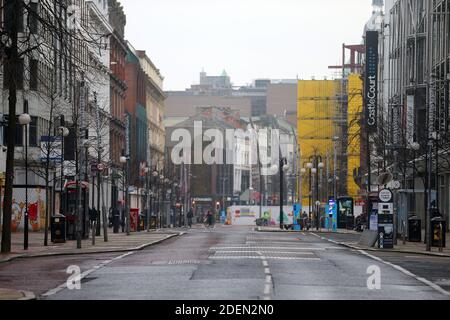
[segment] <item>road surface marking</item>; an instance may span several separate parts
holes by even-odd
[[[385,264],[409,276],[414,278],[418,281],[423,283],[444,295],[449,296],[450,296],[450,292],[447,291],[438,285],[424,278],[418,276],[414,274],[400,266],[394,264],[372,255],[368,253],[363,250],[359,250],[360,253],[375,260]]]
[[[264,295],[266,296],[270,295],[271,290],[271,286],[270,284],[266,284],[265,287],[264,291]]]
[[[210,251],[231,250],[237,250],[242,249],[262,251],[267,250],[279,250],[306,251],[316,251],[337,250],[347,250],[346,248],[338,247],[325,247],[321,248],[309,247],[282,247],[276,246],[266,247],[253,246],[255,247],[249,246],[241,246],[239,247],[213,247],[209,249]]]
[[[257,252],[261,259],[264,269],[266,276],[264,291],[264,300],[271,300],[271,289],[273,286],[272,278],[270,269],[268,266],[268,264],[266,256],[263,255],[261,251],[260,251],[258,252]]]
[[[286,254],[305,255],[314,255],[314,253],[312,252],[292,252],[272,251],[263,251],[259,250],[245,251],[241,250],[239,251],[219,250],[218,251],[217,249],[216,254],[237,253],[239,253],[244,254],[262,252],[266,254]]]
[[[438,285],[424,278],[418,276],[400,266],[394,264],[384,260],[383,259],[370,254],[363,250],[357,250],[359,253],[379,262],[389,266],[406,275],[415,279],[420,282],[421,282],[439,292],[444,295],[449,296],[450,296],[450,292],[444,289]],[[334,242],[332,240],[326,239],[324,239],[330,242]],[[313,234],[317,237],[321,238],[320,236]]]
[[[96,266],[84,272],[80,275],[80,282],[90,274],[100,269],[113,262],[124,258],[135,253],[136,252],[129,252],[127,253],[122,255],[115,258],[111,260],[107,260]],[[53,289],[52,289],[41,295],[43,297],[48,297],[56,294],[67,288],[67,281],[64,283]]]
[[[256,259],[260,260],[260,257],[254,256],[211,256],[213,257],[209,257],[209,259],[216,260],[230,260],[249,259]],[[267,257],[267,260],[287,260],[316,261],[321,261],[321,259],[319,258],[315,258],[295,257]]]

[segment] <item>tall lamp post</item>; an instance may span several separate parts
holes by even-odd
[[[280,161],[279,168],[278,166],[280,177],[280,229],[283,229],[284,225],[284,212],[283,208],[284,196],[284,175],[289,169],[286,158],[281,158]]]
[[[306,167],[309,171],[309,193],[308,197],[309,201],[309,211],[308,214],[310,219],[312,216],[312,179],[313,169],[315,169],[313,163],[309,162],[310,163],[307,163]]]
[[[170,227],[170,209],[168,205],[168,201],[170,201],[168,196],[170,188],[168,187],[170,183],[170,179],[166,177],[163,181],[163,209],[165,213],[165,223],[166,227]],[[169,211],[166,210],[169,209]]]
[[[320,216],[320,206],[321,202],[320,195],[320,189],[322,186],[322,170],[323,170],[325,166],[320,156],[318,156],[316,161],[321,161],[317,164],[318,170],[318,176],[316,182],[316,206],[317,204],[316,211],[316,229],[319,230],[320,225],[321,221]],[[320,181],[319,179],[320,176]]]
[[[25,205],[24,228],[24,250],[28,250],[29,234],[28,230],[29,226],[29,219],[28,196],[28,127],[31,122],[31,118],[28,113],[24,113],[19,116],[19,124],[23,126],[25,130]]]
[[[164,178],[165,178],[163,174],[160,174],[158,184],[159,201],[158,202],[158,209],[160,217],[160,228],[163,228],[163,210],[164,192]]]
[[[120,157],[120,163],[124,165],[125,181],[125,210],[126,226],[125,225],[127,237],[128,236],[130,235],[130,213],[129,192],[129,175],[128,168],[129,158],[125,156],[121,156],[123,157]]]
[[[150,192],[149,183],[149,175],[150,169],[148,166],[144,169],[145,175],[145,205],[144,207],[146,208],[145,212],[146,218],[147,232],[151,231],[150,230],[149,224],[150,222],[150,216],[149,197],[149,190]]]
[[[416,161],[417,151],[419,151],[421,146],[420,145],[419,143],[415,142],[414,141],[411,145],[411,147],[413,151],[413,171],[412,175],[413,185],[413,197],[414,209],[416,212],[416,190],[415,186],[416,186],[415,182],[416,176],[415,177],[416,165]]]
[[[60,179],[61,187],[61,195],[62,195],[64,184],[64,151],[65,153],[64,146],[64,138],[68,137],[70,133],[69,129],[63,126],[62,126],[58,128],[58,132],[60,133],[61,141],[61,160],[60,164],[61,168],[61,175]],[[62,207],[60,204],[60,212],[62,215]]]

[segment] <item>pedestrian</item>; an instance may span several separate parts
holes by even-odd
[[[211,227],[213,223],[213,216],[210,210],[208,210],[206,215],[206,219],[208,224],[208,227]]]
[[[113,225],[113,208],[111,207],[109,208],[108,219],[108,225],[110,229]]]
[[[192,229],[192,222],[194,214],[192,208],[190,208],[187,214],[188,225],[190,229],[191,227]]]
[[[120,208],[121,214],[121,225],[122,233],[126,232],[125,231],[125,213],[124,206],[121,206],[121,210]]]

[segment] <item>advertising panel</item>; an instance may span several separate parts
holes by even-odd
[[[379,59],[378,48],[378,38],[379,36],[378,31],[366,31],[366,61],[365,84],[365,116],[366,126],[369,132],[376,132],[377,127],[378,107],[378,68]]]

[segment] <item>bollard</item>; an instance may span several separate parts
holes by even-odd
[[[439,225],[439,237],[440,235],[439,244],[439,252],[443,252],[443,226],[441,222]]]
[[[94,220],[92,223],[92,246],[95,246],[95,242],[96,230],[96,223]]]
[[[406,222],[404,221],[402,221],[403,227],[403,245],[406,245]]]

